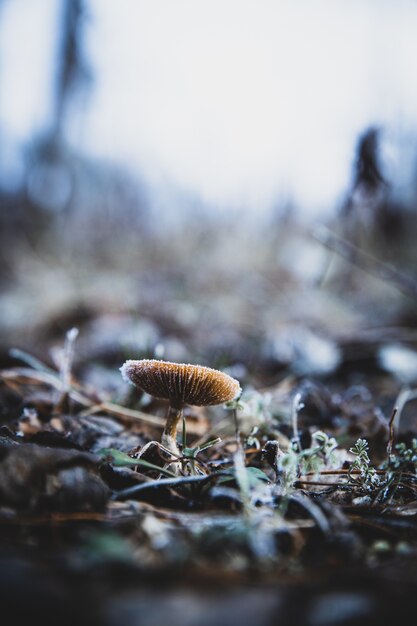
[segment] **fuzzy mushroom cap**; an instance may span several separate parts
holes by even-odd
[[[217,405],[233,400],[240,394],[241,390],[239,382],[223,372],[207,367],[197,365],[173,363],[168,361],[152,360],[127,360],[120,369],[123,377],[126,381],[134,384],[152,396],[169,400],[172,406],[179,407],[188,404],[199,406]]]

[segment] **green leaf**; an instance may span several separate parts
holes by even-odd
[[[249,476],[249,482],[251,487],[255,487],[256,486],[261,482],[265,482],[269,483],[271,481],[270,480],[266,474],[260,469],[256,467],[247,467],[246,470]]]
[[[199,451],[203,451],[221,442],[221,438],[219,437],[216,438],[205,443],[200,446],[199,447]]]
[[[172,477],[177,477],[174,473],[166,469],[139,458],[133,458],[119,450],[111,448],[104,448],[99,450],[96,454],[101,457],[115,467],[138,466],[145,467],[159,472],[162,474]]]
[[[194,448],[184,447],[183,446],[182,452],[183,456],[190,459],[194,459],[196,458],[198,453],[207,449],[212,446],[217,444],[217,443],[221,442],[221,438],[219,437],[217,438],[212,440],[200,446]]]
[[[200,447],[194,448],[183,447],[182,453],[184,457],[194,459],[199,451],[200,451]]]

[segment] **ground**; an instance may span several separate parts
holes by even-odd
[[[369,237],[361,255],[354,240],[346,249],[340,228],[328,223],[319,230],[287,219],[254,230],[242,221],[191,221],[186,232],[179,227],[161,235],[148,226],[131,233],[124,225],[107,231],[100,245],[81,236],[66,248],[53,229],[39,234],[35,242],[23,237],[2,249],[8,263],[3,276],[0,392],[1,610],[19,623],[36,614],[44,623],[189,625],[236,624],[368,624],[410,617],[417,584],[416,482],[417,454],[414,390],[417,374],[415,296],[412,278],[413,250],[406,239],[390,241],[389,254],[382,233]],[[186,444],[179,462],[151,443],[159,442],[168,405],[123,382],[119,369],[127,358],[155,358],[213,366],[238,379],[244,392],[236,402],[220,407],[186,407]],[[77,221],[68,221],[67,232],[77,232]]]

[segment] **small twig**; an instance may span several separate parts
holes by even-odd
[[[75,341],[78,335],[79,330],[75,327],[67,331],[59,369],[59,378],[61,382],[61,387],[58,399],[55,405],[54,414],[66,413],[70,412],[70,401],[71,375],[72,366],[74,358],[74,347]]]
[[[77,512],[73,513],[56,513],[36,515],[32,516],[27,514],[20,514],[16,516],[4,517],[0,515],[0,525],[41,526],[49,524],[53,525],[69,523],[90,521],[95,522],[111,522],[112,520],[106,513],[84,512]]]
[[[390,265],[379,260],[367,253],[349,241],[339,237],[322,225],[312,233],[313,237],[325,246],[339,255],[349,262],[357,266],[368,273],[375,276],[380,279],[389,283],[396,288],[407,295],[417,299],[417,283],[415,279],[400,272],[395,268]]]
[[[70,389],[71,383],[71,372],[74,356],[74,349],[75,341],[79,333],[78,329],[74,327],[67,332],[66,335],[62,359],[60,367],[60,377],[62,385],[62,390],[64,393],[68,393]]]
[[[306,476],[329,475],[342,475],[361,474],[360,470],[339,469],[337,470],[322,470],[319,472],[307,472],[301,476]],[[376,468],[375,472],[382,475],[386,473],[385,470],[377,470]]]
[[[301,401],[301,393],[297,392],[294,397],[292,405],[292,410],[291,415],[293,435],[293,439],[297,446],[297,453],[302,451],[300,438],[298,431],[298,414],[299,410],[305,406]]]
[[[346,483],[329,483],[321,481],[309,481],[298,479],[295,481],[295,485],[304,485],[317,486],[321,486],[339,488],[344,488],[348,486],[348,484]]]
[[[127,423],[131,423],[137,420],[150,424],[156,427],[163,427],[165,424],[165,420],[156,416],[142,412],[142,411],[135,410],[124,407],[111,402],[103,402],[99,405],[95,405],[96,410],[94,413],[101,412],[108,413],[120,419],[120,421]],[[85,395],[82,400],[86,400]]]
[[[389,437],[387,446],[387,450],[388,462],[389,462],[393,447],[394,435],[394,421],[399,408],[395,407],[394,407],[389,423]]]
[[[237,447],[242,450],[242,446],[240,432],[239,424],[238,420],[237,409],[235,406],[232,411],[233,418],[235,427],[235,436]]]
[[[396,399],[395,404],[397,408],[397,429],[399,428],[399,424],[403,410],[406,404],[411,401],[417,399],[417,389],[404,388],[400,390],[400,391]]]

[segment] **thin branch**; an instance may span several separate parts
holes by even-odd
[[[297,452],[301,452],[302,448],[301,447],[301,443],[298,431],[298,414],[300,410],[305,405],[301,401],[301,393],[297,392],[294,397],[292,405],[291,419],[292,423],[293,437],[294,442],[297,444]]]
[[[388,462],[392,453],[394,437],[394,421],[398,411],[398,407],[394,407],[389,423],[389,437],[387,446],[387,450]]]
[[[321,226],[313,231],[312,236],[325,246],[349,262],[357,266],[368,273],[375,276],[380,279],[389,283],[405,294],[417,300],[417,281],[412,277],[402,273],[392,266],[377,259],[350,242],[337,236],[324,226]]]

